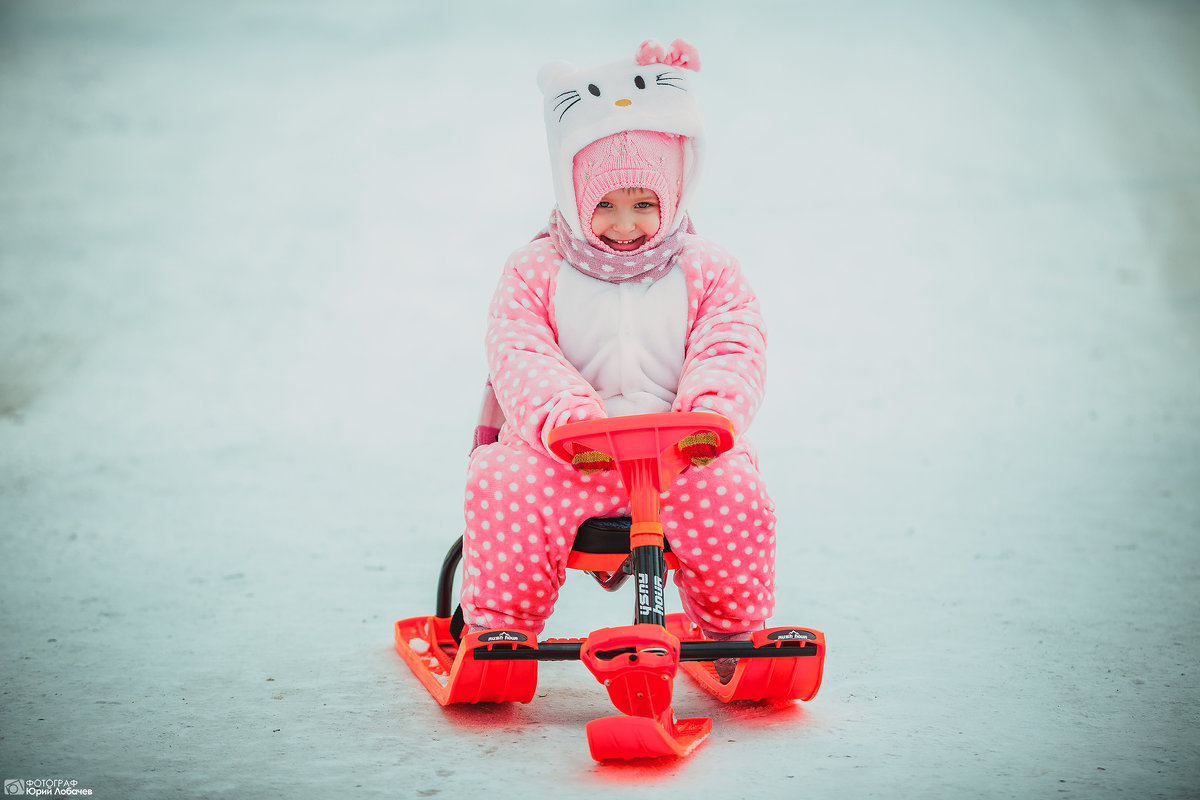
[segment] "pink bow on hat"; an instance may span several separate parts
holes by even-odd
[[[639,47],[636,57],[636,62],[640,65],[648,65],[654,63],[660,63],[692,70],[699,72],[701,64],[697,49],[692,45],[681,39],[676,39],[667,51],[657,40],[647,40]]]

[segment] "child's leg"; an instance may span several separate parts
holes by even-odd
[[[688,469],[663,497],[663,518],[667,537],[681,565],[675,578],[686,614],[704,630],[732,634],[760,629],[774,611],[775,509],[759,475],[753,451],[746,445],[739,445],[706,467]]]
[[[565,576],[567,558],[578,526],[587,517],[627,514],[627,505],[616,474],[584,475],[506,432],[499,443],[478,448],[471,455],[465,497],[466,530],[464,540],[462,602],[465,621],[474,626],[492,628],[518,628],[538,635],[551,613]]]

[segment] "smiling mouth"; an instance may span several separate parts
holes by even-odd
[[[634,239],[628,240],[616,240],[606,236],[601,237],[602,241],[612,249],[619,252],[627,252],[635,250],[642,246],[646,240],[646,236],[642,235]]]

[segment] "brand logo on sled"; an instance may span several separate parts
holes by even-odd
[[[776,631],[766,636],[770,640],[816,640],[816,635],[810,631],[798,629]]]
[[[478,641],[483,642],[512,641],[526,641],[528,637],[523,633],[508,631],[495,631],[483,634],[478,637]]]

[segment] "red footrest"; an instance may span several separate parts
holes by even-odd
[[[777,700],[790,699],[809,700],[817,694],[821,684],[825,654],[825,640],[822,631],[796,627],[774,627],[753,633],[751,641],[756,650],[772,649],[781,651],[778,657],[740,658],[730,683],[722,684],[717,676],[711,662],[685,661],[680,666],[707,691],[723,702],[739,700]],[[666,621],[667,629],[684,641],[704,641],[699,628],[682,614],[670,614]],[[810,648],[802,655],[784,655],[793,652],[792,648]]]
[[[396,650],[439,704],[495,702],[530,702],[535,694],[538,661],[482,660],[474,659],[474,651],[481,647],[489,650],[522,648],[537,649],[537,640],[520,631],[487,630],[465,635],[460,645],[456,645],[450,631],[450,619],[437,617],[416,617],[398,621],[395,626]]]

